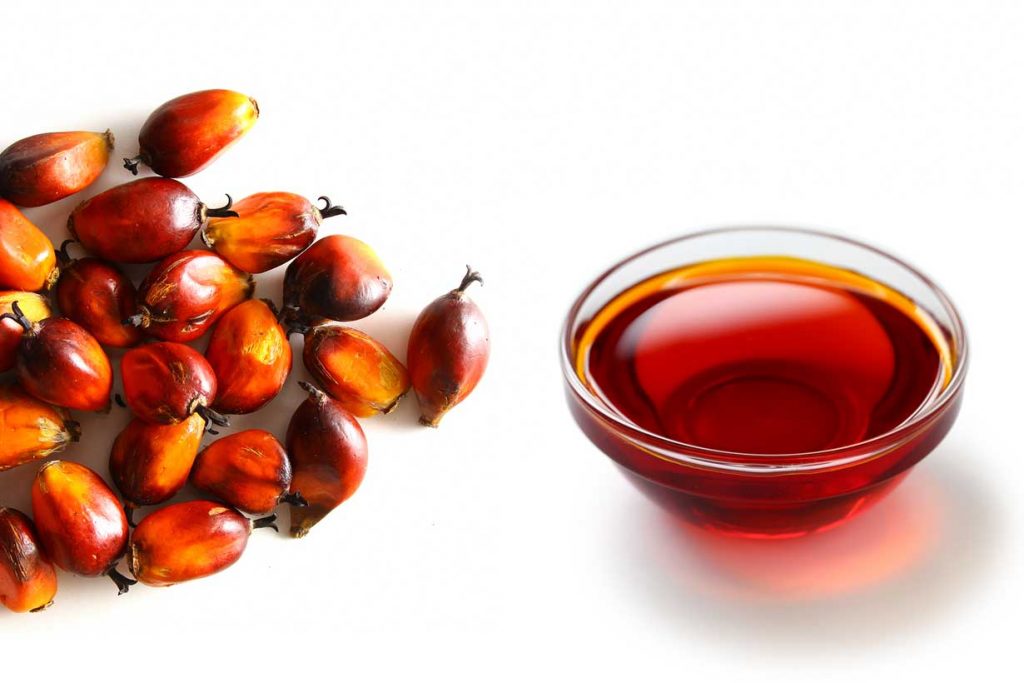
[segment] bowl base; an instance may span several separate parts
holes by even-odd
[[[722,534],[747,538],[781,539],[798,537],[829,530],[855,517],[883,498],[903,480],[909,470],[871,487],[848,494],[820,500],[786,503],[722,501],[698,496],[653,482],[620,467],[624,475],[646,496],[675,517],[700,528]]]

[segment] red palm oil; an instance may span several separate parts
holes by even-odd
[[[954,362],[947,332],[911,299],[879,282],[849,270],[797,258],[760,256],[709,261],[672,270],[642,281],[613,298],[577,330],[574,346],[575,373],[598,402],[636,432],[636,439],[626,439],[605,420],[574,405],[577,420],[591,439],[617,461],[645,493],[700,525],[747,535],[796,535],[846,519],[900,480],[902,473],[929,451],[949,426],[937,424],[930,439],[927,420],[911,437],[848,464],[822,455],[882,437],[905,424],[938,396],[952,379]]]

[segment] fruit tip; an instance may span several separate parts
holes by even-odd
[[[45,604],[34,608],[28,611],[31,613],[36,613],[41,612],[53,606],[54,602],[52,599]]]

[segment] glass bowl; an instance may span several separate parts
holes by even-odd
[[[651,499],[677,515],[704,528],[745,536],[792,537],[826,529],[853,517],[886,494],[945,437],[958,414],[967,364],[967,341],[961,318],[947,295],[927,277],[904,262],[873,247],[839,236],[813,230],[769,227],[741,227],[696,232],[646,249],[616,264],[588,285],[570,308],[561,336],[561,362],[569,408],[579,427],[594,444],[620,466],[629,479]],[[856,443],[820,451],[767,455],[717,450],[674,440],[639,427],[602,398],[577,371],[578,339],[590,320],[618,295],[643,281],[685,266],[724,258],[790,256],[852,271],[879,282],[909,298],[938,324],[951,352],[951,375],[944,387],[931,393],[914,413],[891,430]]]

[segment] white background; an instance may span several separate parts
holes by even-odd
[[[240,674],[279,680],[584,680],[856,680],[1001,679],[1020,669],[1022,538],[1020,233],[1024,208],[1024,5],[1011,2],[763,2],[571,3],[517,2],[386,3],[11,3],[0,18],[0,147],[27,135],[51,130],[114,129],[119,157],[134,154],[137,129],[151,109],[179,93],[224,86],[256,96],[263,114],[251,133],[212,167],[187,181],[209,203],[268,189],[330,195],[351,213],[324,226],[371,242],[395,276],[395,293],[382,311],[360,325],[402,353],[409,324],[423,304],[457,284],[466,262],[483,271],[487,285],[472,292],[492,322],[493,361],[478,391],[435,432],[416,426],[413,399],[391,416],[364,421],[371,447],[369,475],[359,493],[300,542],[260,531],[239,563],[216,577],[168,589],[137,588],[118,599],[110,582],[63,576],[55,607],[37,616],[0,612],[0,676],[147,681],[179,673],[201,680],[235,680]],[[674,526],[635,492],[577,430],[564,407],[556,349],[560,319],[578,290],[602,268],[639,247],[700,227],[740,222],[823,226],[882,246],[920,266],[948,289],[966,317],[974,349],[963,414],[948,439],[887,502],[846,527],[816,538],[773,544],[713,542]],[[104,471],[110,443],[127,416],[116,411],[108,419],[85,418],[86,439],[67,454]],[[283,429],[301,393],[293,384],[260,416],[236,424]],[[32,466],[0,475],[0,503],[25,507]],[[57,240],[78,197],[28,213]],[[279,298],[279,273],[261,278],[258,294]],[[114,161],[96,190],[129,180]]]

